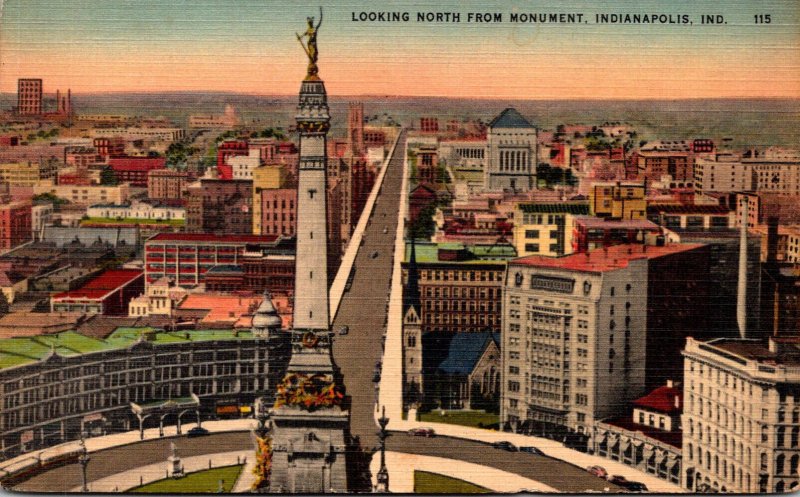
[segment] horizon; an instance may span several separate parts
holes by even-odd
[[[725,13],[727,26],[569,24],[486,24],[353,22],[349,17],[362,9],[346,0],[327,1],[319,37],[319,72],[334,96],[378,95],[506,100],[661,100],[713,98],[800,98],[800,13],[793,0],[735,0],[722,9],[712,0],[679,0],[666,5],[656,0],[620,0],[611,7],[581,0],[569,0],[558,7],[561,12],[585,13],[588,17],[605,12],[656,12],[697,17],[712,12]],[[318,16],[316,8],[299,9],[273,0],[198,0],[190,3],[149,0],[133,3],[96,0],[4,0],[0,27],[1,91],[15,93],[17,78],[43,78],[46,94],[70,88],[79,93],[227,92],[256,95],[292,95],[305,72],[306,58],[294,35],[304,29],[306,15]],[[383,0],[363,10],[456,11],[514,11],[501,0],[419,1],[399,6]],[[776,21],[768,25],[753,24],[753,13],[772,12]],[[540,0],[524,7],[531,12],[552,11]]]

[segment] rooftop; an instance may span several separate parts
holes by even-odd
[[[704,244],[668,244],[664,246],[653,246],[638,244],[622,244],[601,249],[597,249],[590,252],[574,254],[560,257],[529,256],[510,261],[510,265],[529,266],[559,269],[572,271],[601,273],[626,268],[630,261],[644,259],[653,259],[699,248]]]
[[[731,209],[723,206],[715,205],[693,205],[671,204],[664,204],[662,205],[648,205],[647,209],[649,213],[680,214],[711,214],[726,215],[730,214]]]
[[[633,401],[634,406],[645,409],[652,410],[668,414],[680,414],[682,411],[683,394],[682,389],[667,385],[655,389],[646,395]]]
[[[0,339],[0,370],[11,367],[30,364],[43,359],[52,351],[62,356],[69,357],[89,353],[122,349],[132,345],[145,333],[152,333],[151,342],[157,344],[183,342],[192,342],[216,340],[230,340],[253,339],[250,331],[218,330],[213,329],[172,332],[165,332],[151,328],[119,328],[106,339],[91,338],[71,330],[51,335],[20,338]]]
[[[443,243],[423,242],[415,242],[415,256],[417,263],[464,264],[500,264],[516,256],[516,251],[512,245],[466,245],[459,243],[447,242]],[[440,259],[440,251],[460,253],[452,259]],[[410,261],[411,243],[407,241],[404,262]]]
[[[54,299],[99,299],[119,288],[126,285],[143,276],[143,271],[136,269],[110,269],[90,280],[80,288],[75,290],[59,293],[53,296]]]
[[[566,213],[576,215],[589,215],[589,207],[588,203],[582,202],[566,202],[562,203],[518,203],[518,209],[525,213]]]
[[[678,431],[665,431],[649,426],[636,423],[632,421],[630,417],[620,417],[601,421],[604,423],[632,432],[640,432],[645,436],[666,444],[680,449],[682,446],[682,432]]]
[[[778,346],[770,350],[769,344],[763,340],[752,339],[718,338],[698,345],[705,350],[716,349],[723,351],[723,356],[732,354],[740,359],[756,361],[774,366],[779,365],[794,367],[800,366],[800,340],[778,340]]]
[[[233,328],[251,327],[252,321],[252,315],[263,300],[263,295],[238,295],[206,293],[189,294],[179,305],[177,309],[185,311],[193,310],[208,311],[200,321],[200,323],[215,324],[224,324]]]
[[[232,243],[251,243],[274,244],[280,237],[277,235],[222,235],[211,233],[159,233],[147,240],[147,243],[156,241],[161,242],[192,242],[215,243],[231,244]]]
[[[603,218],[599,218],[592,216],[575,216],[575,223],[590,229],[597,228],[617,228],[640,229],[658,230],[660,227],[656,224],[650,221],[641,219],[626,219],[622,220]]]
[[[515,109],[509,107],[504,110],[489,123],[489,128],[531,128],[535,127]]]
[[[499,347],[500,339],[500,334],[495,332],[472,332],[468,333],[456,333],[450,342],[448,356],[439,364],[439,370],[445,373],[454,374],[467,374],[471,373],[479,359],[480,359],[489,343],[493,340]]]

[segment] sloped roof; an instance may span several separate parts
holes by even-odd
[[[456,333],[450,343],[448,355],[445,359],[438,367],[441,372],[452,374],[470,374],[491,340],[499,345],[500,341],[500,334],[496,332],[490,332],[485,332]]]
[[[497,117],[493,119],[489,125],[490,128],[531,128],[535,127],[515,109],[509,107],[502,111]]]
[[[633,401],[634,406],[646,409],[669,414],[676,413],[680,413],[682,409],[682,390],[678,388],[667,386],[662,386],[654,390],[645,396]]]

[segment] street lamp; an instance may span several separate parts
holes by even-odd
[[[87,466],[90,460],[83,436],[82,432],[79,444],[80,449],[80,453],[78,461],[81,466],[82,470],[82,492],[87,492],[89,491],[87,483]]]
[[[385,405],[382,408],[382,416],[377,420],[381,428],[378,434],[380,441],[380,453],[381,457],[380,468],[377,474],[376,492],[387,493],[389,492],[389,477],[388,470],[385,463],[385,453],[386,443],[385,443],[388,433],[386,430],[389,420],[385,415]]]

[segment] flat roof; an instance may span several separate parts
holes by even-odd
[[[488,264],[501,265],[517,255],[514,247],[510,245],[465,245],[461,243],[453,242],[436,243],[428,242],[415,242],[415,258],[417,263],[428,264],[439,264],[458,265],[477,264],[484,265]],[[447,251],[467,251],[473,258],[460,260],[439,260],[439,249]],[[406,241],[406,247],[404,260],[405,264],[410,261],[411,243]]]
[[[695,249],[703,246],[703,244],[668,244],[664,246],[650,246],[639,244],[622,244],[601,249],[597,249],[590,252],[574,254],[561,257],[529,256],[510,261],[509,265],[549,268],[581,272],[590,272],[601,273],[626,268],[631,260],[652,259]]]
[[[728,353],[736,355],[747,360],[752,360],[773,365],[800,366],[800,342],[788,340],[780,340],[780,345],[777,352],[770,351],[767,342],[754,339],[720,338],[704,342],[698,342],[704,345],[720,349]]]
[[[640,219],[626,219],[622,220],[598,218],[593,216],[575,216],[575,223],[590,228],[608,228],[651,229],[655,230],[660,228],[659,225],[648,220]]]

